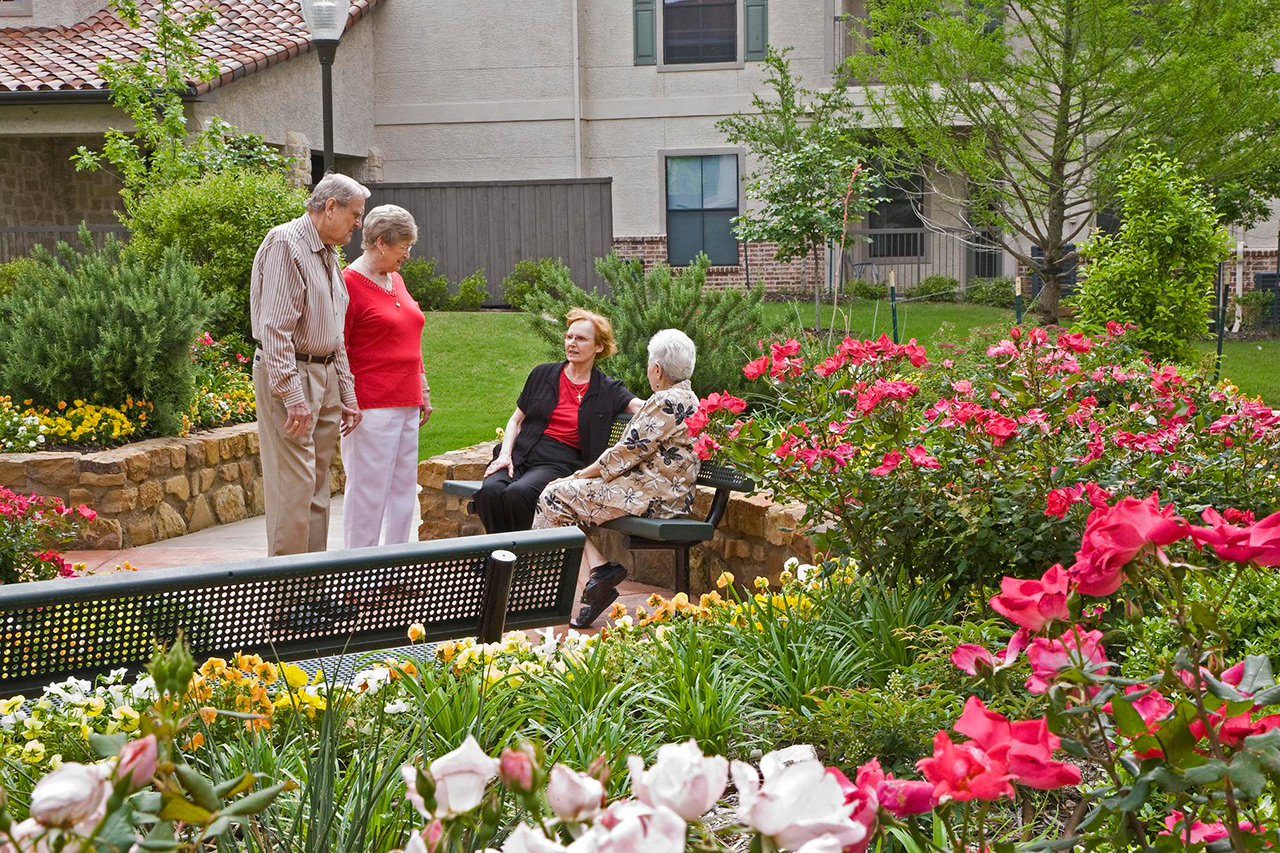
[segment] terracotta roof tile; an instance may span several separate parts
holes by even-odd
[[[132,30],[108,10],[103,10],[72,26],[48,28],[0,28],[0,92],[39,91],[88,91],[105,89],[105,83],[97,67],[106,58],[130,63],[155,42],[149,33]],[[197,84],[194,90],[199,94],[311,50],[311,40],[302,18],[300,0],[221,0],[216,7],[217,22],[199,37],[208,57],[218,65],[219,77]],[[381,0],[351,0],[347,24],[348,29]],[[184,13],[206,6],[205,0],[178,0],[177,7]],[[159,0],[140,0],[139,5],[144,14],[157,6]]]

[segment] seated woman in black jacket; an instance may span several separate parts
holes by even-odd
[[[617,350],[609,319],[576,307],[566,315],[565,362],[542,364],[532,370],[506,427],[502,443],[485,473],[484,484],[474,498],[476,510],[488,533],[530,529],[540,494],[550,481],[568,476],[598,458],[608,446],[612,422],[622,411],[637,413],[642,403],[621,383],[595,368],[595,360],[613,355]]]

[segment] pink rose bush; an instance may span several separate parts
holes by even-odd
[[[1125,327],[1115,325],[1106,335],[1014,328],[991,343],[943,344],[945,359],[929,353],[915,341],[845,339],[837,343],[761,342],[759,356],[743,368],[754,387],[749,406],[709,394],[695,418],[700,455],[731,460],[781,501],[804,504],[819,550],[879,567],[885,574],[946,572],[956,583],[994,586],[1003,575],[1025,580],[1060,562],[1085,594],[1109,595],[1132,546],[1178,535],[1180,521],[1151,504],[1148,496],[1158,489],[1166,501],[1192,507],[1211,495],[1245,509],[1266,509],[1280,492],[1280,413],[1203,374],[1152,363],[1127,342]],[[1257,550],[1261,545],[1241,538],[1239,522],[1223,517],[1205,543],[1220,549]],[[1089,514],[1118,497],[1130,499],[1103,524],[1091,521],[1080,559],[1069,559]],[[910,541],[910,549],[887,544]],[[1161,528],[1148,539],[1149,525]]]
[[[74,508],[57,498],[34,494],[22,495],[0,485],[0,584],[46,580],[62,577],[73,577],[77,574],[58,551],[70,545],[84,528],[98,517],[94,510],[82,504]]]

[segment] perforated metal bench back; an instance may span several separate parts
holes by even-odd
[[[507,610],[507,629],[530,628],[563,623],[571,613],[582,544],[582,534],[574,528],[446,539],[422,543],[247,562],[0,586],[0,696],[76,676],[86,677],[120,667],[136,669],[151,658],[154,640],[171,643],[181,629],[198,660],[243,651],[286,659],[403,646],[409,624],[423,623],[427,641],[476,634],[480,622],[487,556],[497,549],[513,550],[518,557]]]
[[[731,466],[712,459],[702,461],[697,479],[697,484],[717,489],[724,488],[734,491],[749,492],[754,490],[754,482]],[[610,445],[615,444],[622,439],[625,429],[632,416],[628,414],[622,414],[615,419],[610,434]]]

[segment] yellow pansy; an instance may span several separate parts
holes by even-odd
[[[307,685],[309,678],[306,672],[299,666],[292,664],[286,664],[284,668],[284,676],[287,684],[290,688],[295,690]]]
[[[17,695],[7,699],[0,699],[0,715],[7,715],[11,714],[23,705],[26,698],[22,695]]]
[[[24,763],[35,765],[43,762],[46,754],[46,749],[43,743],[37,740],[30,740],[25,745],[21,754],[21,758]]]
[[[129,706],[116,706],[112,712],[112,717],[117,723],[118,730],[126,732],[131,732],[137,729],[139,724],[140,716],[138,712]]]

